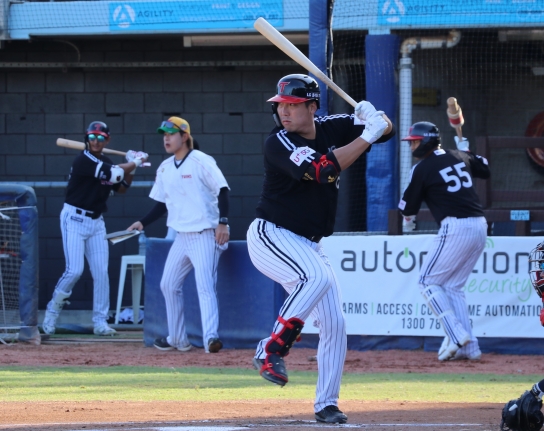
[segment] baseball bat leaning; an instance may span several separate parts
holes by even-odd
[[[348,95],[314,64],[297,48],[285,37],[263,18],[261,17],[255,21],[254,26],[261,34],[292,59],[301,66],[310,72],[319,79],[352,106],[355,107],[357,102]]]
[[[447,100],[447,113],[450,125],[457,130],[456,132],[460,140],[462,140],[462,127],[464,124],[464,119],[461,108],[458,104],[456,98],[450,96]]]

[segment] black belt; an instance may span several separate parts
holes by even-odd
[[[318,243],[320,242],[323,237],[324,236],[319,236],[315,235],[317,236],[303,236],[313,242]]]
[[[315,236],[309,236],[296,233],[298,232],[293,232],[292,230],[292,232],[309,240],[316,243],[319,243],[323,237],[324,236],[313,235]],[[277,224],[276,223],[276,227],[282,229],[286,229],[281,226]]]
[[[76,209],[76,213],[82,215],[83,215],[92,219],[96,219],[100,217],[101,214],[99,213],[90,212],[79,209]]]

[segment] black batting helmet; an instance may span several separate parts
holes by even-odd
[[[108,138],[110,134],[109,131],[109,127],[103,122],[97,121],[93,121],[95,122],[91,122],[87,129],[86,134],[86,135],[91,134],[98,134]]]
[[[268,100],[269,102],[300,103],[315,100],[319,109],[320,93],[319,85],[316,80],[307,75],[301,74],[292,74],[283,77],[278,81],[277,88],[277,94]]]
[[[428,122],[418,122],[413,124],[409,131],[409,135],[401,139],[404,141],[408,141],[421,140],[419,147],[412,153],[414,157],[423,157],[431,150],[440,145],[441,141],[440,132],[438,128],[435,124]]]
[[[104,138],[108,139],[110,135],[109,132],[109,127],[103,122],[98,121],[94,121],[89,124],[84,139],[85,145],[86,143],[86,148],[88,148],[89,138],[87,137],[91,134],[100,135],[104,136]]]

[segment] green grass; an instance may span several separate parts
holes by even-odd
[[[317,376],[315,372],[289,372],[289,385],[283,388],[267,382],[253,370],[222,368],[175,368],[125,367],[92,368],[86,367],[42,368],[16,367],[0,367],[0,402],[35,401],[111,401],[115,400],[134,401],[216,401],[268,399],[274,400],[297,399],[313,400]],[[535,375],[447,374],[390,373],[360,374],[344,374],[341,392],[341,400],[376,400],[438,402],[478,402],[501,403],[520,394],[542,377]]]

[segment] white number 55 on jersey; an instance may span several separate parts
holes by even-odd
[[[472,180],[469,174],[463,170],[467,166],[463,162],[456,164],[452,167],[448,167],[438,171],[446,183],[454,182],[453,184],[448,186],[447,191],[450,192],[456,192],[460,190],[462,186],[468,188],[472,187]]]

